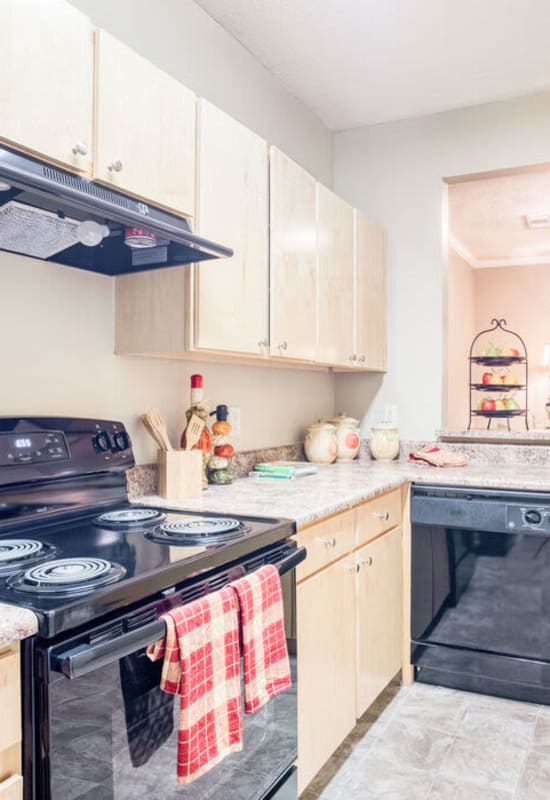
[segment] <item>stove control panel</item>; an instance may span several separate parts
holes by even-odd
[[[70,452],[63,432],[54,430],[50,431],[37,431],[21,433],[0,433],[0,466],[10,466],[60,461],[70,458]]]
[[[506,520],[507,528],[511,531],[534,531],[546,533],[550,533],[550,506],[529,506],[511,505],[506,507]]]

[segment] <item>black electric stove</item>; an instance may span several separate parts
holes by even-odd
[[[39,620],[39,636],[51,638],[167,590],[183,581],[200,576],[288,538],[295,531],[293,522],[286,520],[204,512],[188,512],[167,508],[145,508],[128,503],[125,473],[134,463],[130,440],[122,422],[58,418],[0,419],[0,600],[33,609]]]
[[[165,800],[279,800],[296,797],[297,720],[295,637],[295,568],[307,555],[290,537],[296,529],[290,520],[223,514],[131,505],[127,497],[126,472],[134,463],[130,440],[122,422],[59,418],[0,418],[0,600],[32,609],[39,621],[38,634],[21,642],[21,663],[24,736],[23,749],[24,800],[124,800],[129,797],[161,797]],[[178,699],[159,690],[161,663],[151,663],[145,656],[147,647],[165,635],[164,612],[208,594],[266,564],[274,565],[282,577],[285,625],[294,680],[293,688],[272,700],[262,711],[244,720],[244,752],[232,755],[188,787],[176,784]]]

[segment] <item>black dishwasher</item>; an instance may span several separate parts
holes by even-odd
[[[550,494],[477,488],[473,489],[431,485],[414,485],[412,497],[412,661],[418,681],[550,705]]]

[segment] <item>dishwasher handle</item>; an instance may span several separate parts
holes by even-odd
[[[163,638],[166,633],[166,627],[163,619],[157,619],[133,630],[122,633],[100,642],[92,643],[84,642],[52,656],[52,663],[51,668],[56,672],[62,673],[66,678],[73,679],[80,677],[138,651]],[[274,564],[282,576],[293,569],[306,558],[307,552],[305,547],[295,547],[291,553]]]

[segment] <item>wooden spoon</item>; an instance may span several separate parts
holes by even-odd
[[[201,418],[194,414],[193,413],[188,423],[185,433],[185,450],[191,450],[193,447],[199,440],[205,424]]]
[[[165,450],[165,443],[160,437],[156,429],[152,426],[147,414],[143,414],[139,417],[142,423],[157,445],[161,450]]]
[[[160,410],[156,408],[152,408],[147,412],[147,416],[152,427],[156,430],[159,439],[163,444],[162,449],[169,451],[173,450],[173,448],[168,437],[165,420]]]

